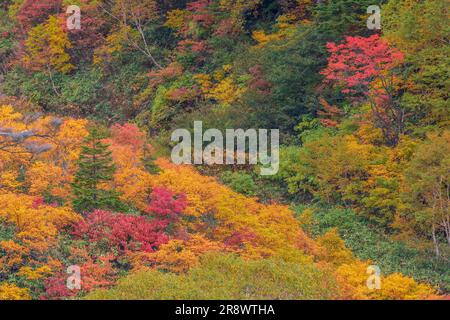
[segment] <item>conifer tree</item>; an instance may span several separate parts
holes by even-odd
[[[108,190],[101,186],[113,179],[113,175],[116,169],[112,158],[111,153],[108,149],[109,145],[102,142],[106,135],[97,128],[92,128],[82,147],[81,153],[78,162],[78,170],[75,175],[74,183],[72,185],[73,193],[75,197],[73,201],[73,206],[76,211],[81,212],[89,212],[95,209],[114,209],[119,210],[121,206],[118,197],[118,193],[113,190]]]

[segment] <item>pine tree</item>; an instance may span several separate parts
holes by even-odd
[[[144,166],[145,170],[149,173],[153,174],[157,174],[161,171],[157,164],[155,162],[156,158],[153,153],[153,152],[150,151],[148,146],[146,144],[143,148],[144,154],[141,160]]]
[[[118,198],[118,193],[113,190],[109,190],[101,188],[101,184],[111,181],[116,168],[115,167],[111,154],[108,150],[109,145],[102,142],[106,135],[96,128],[92,128],[82,147],[81,153],[78,162],[78,170],[75,175],[74,183],[72,185],[74,197],[73,206],[76,211],[85,213],[97,209],[105,209],[120,210],[121,204]]]

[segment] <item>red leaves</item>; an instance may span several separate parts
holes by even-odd
[[[171,63],[171,64],[167,66],[167,67],[148,74],[151,80],[150,81],[150,86],[154,88],[163,83],[167,81],[173,80],[182,75],[183,71],[183,67],[180,64],[176,63]]]
[[[77,238],[86,240],[92,243],[97,242],[102,242],[110,250],[114,248],[121,253],[125,253],[128,251],[139,251],[152,252],[158,248],[161,244],[168,242],[169,238],[165,232],[170,223],[177,221],[178,217],[185,209],[187,205],[185,195],[176,196],[170,191],[164,188],[155,188],[152,194],[152,199],[146,212],[155,216],[154,220],[150,220],[144,216],[137,216],[118,213],[117,214],[107,211],[97,210],[88,215],[86,219],[76,224],[72,233]]]
[[[389,47],[388,43],[377,35],[366,38],[360,37],[346,37],[345,42],[339,45],[328,43],[328,50],[331,54],[327,68],[321,72],[326,78],[326,82],[334,82],[342,86],[341,92],[352,95],[351,99],[355,102],[366,101],[370,102],[374,124],[382,129],[387,145],[396,145],[404,127],[405,118],[404,112],[393,103],[396,93],[395,74],[393,69],[404,61],[404,55],[399,50]]]
[[[154,214],[157,219],[162,219],[163,221],[174,222],[176,221],[186,208],[187,206],[186,196],[184,194],[176,196],[171,191],[167,189],[162,187],[158,187],[153,190],[149,206],[146,210],[147,213]]]
[[[164,229],[167,225],[167,222],[156,219],[150,222],[146,217],[121,214],[116,214],[106,211],[97,210],[87,216],[87,218],[76,225],[72,234],[76,237],[87,240],[90,242],[104,242],[109,249],[117,248],[119,252],[134,251],[141,251],[152,252],[159,246],[168,241],[168,236],[164,233]]]
[[[39,298],[43,300],[51,300],[77,296],[80,292],[83,293],[89,292],[95,289],[111,287],[115,282],[117,276],[116,272],[113,268],[111,260],[114,257],[109,256],[105,257],[101,257],[97,262],[90,258],[80,266],[80,288],[69,289],[67,285],[67,279],[72,275],[65,272],[67,270],[62,270],[54,276],[46,280],[44,284],[46,289],[45,294]]]
[[[24,30],[26,32],[32,27],[36,25],[45,21],[50,15],[59,13],[61,9],[62,4],[62,0],[38,0],[40,1],[32,0],[25,0],[20,9],[17,15],[17,20]]]
[[[102,9],[97,5],[88,0],[81,0],[80,7],[82,8],[81,29],[74,29],[68,30],[66,22],[64,25],[64,29],[69,35],[70,40],[75,48],[90,57],[93,52],[93,50],[101,45],[105,39],[103,33],[106,28],[106,21],[103,15]],[[69,16],[65,11],[60,14],[65,18]],[[85,50],[90,50],[88,55]]]
[[[84,261],[79,263],[81,276],[81,290],[72,290],[67,288],[66,281],[70,275],[63,270],[45,281],[46,293],[40,299],[57,299],[76,296],[80,293],[85,293],[97,288],[106,288],[114,284],[117,277],[117,271],[113,266],[113,261],[118,261],[134,252],[154,252],[163,244],[169,242],[169,237],[166,233],[166,229],[171,223],[176,222],[187,206],[185,195],[176,196],[170,191],[164,188],[154,188],[152,195],[152,199],[146,212],[154,216],[152,220],[145,216],[137,216],[98,210],[91,213],[83,220],[73,226],[72,236],[76,239],[88,241],[88,245],[84,245],[78,250],[74,249],[69,260],[74,261]],[[117,126],[119,136],[125,139],[128,136],[124,133],[136,133],[132,127],[124,126]],[[99,245],[108,252],[98,252],[92,249]],[[41,204],[39,198],[35,205]],[[131,134],[131,138],[136,135]]]
[[[183,40],[178,43],[178,50],[183,53],[187,52],[198,53],[196,54],[212,52],[204,41],[184,40]]]
[[[144,146],[146,137],[144,132],[140,131],[140,129],[134,124],[127,123],[123,125],[116,124],[111,128],[113,143],[114,144],[129,146],[133,147],[134,150],[139,150]]]
[[[184,102],[195,101],[201,94],[201,90],[195,85],[190,88],[188,87],[182,87],[171,90],[167,93],[167,98],[172,101],[180,102]]]
[[[388,71],[395,67],[404,60],[404,54],[397,50],[389,47],[388,43],[379,37],[379,35],[374,35],[367,38],[361,37],[347,37],[344,43],[337,45],[334,43],[328,43],[327,47],[331,55],[328,60],[328,65],[326,69],[321,72],[325,76],[327,81],[335,81],[344,86],[342,93],[362,93],[367,96],[369,90],[368,85],[378,77],[382,76],[383,72]]]
[[[212,14],[208,12],[208,7],[210,6],[211,2],[210,0],[197,0],[199,1],[192,2],[187,4],[187,9],[192,12],[192,16],[191,18],[192,20],[200,23],[204,26],[207,27],[211,26],[214,22],[215,18]]]
[[[270,95],[271,93],[272,84],[264,78],[263,69],[261,65],[255,65],[249,69],[249,71],[252,76],[252,78],[249,83],[249,88],[256,91],[258,94],[265,95]]]

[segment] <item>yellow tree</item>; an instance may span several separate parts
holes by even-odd
[[[70,62],[70,56],[67,52],[72,46],[68,38],[68,36],[62,28],[62,23],[56,16],[52,16],[44,23],[38,25],[29,31],[27,40],[25,42],[26,53],[24,57],[25,65],[31,69],[46,72],[49,76],[53,86],[55,93],[59,94],[54,83],[53,78],[54,72],[68,73],[75,68]]]

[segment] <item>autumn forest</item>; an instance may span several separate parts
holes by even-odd
[[[450,298],[450,106],[448,102],[450,61],[448,0],[2,0],[0,4],[0,300],[218,300],[441,300]],[[228,129],[277,129],[279,133],[279,158],[275,175],[260,175],[261,163],[207,164],[181,164],[173,162],[173,131],[183,128],[194,133],[194,122],[201,122],[205,131],[224,132]]]

